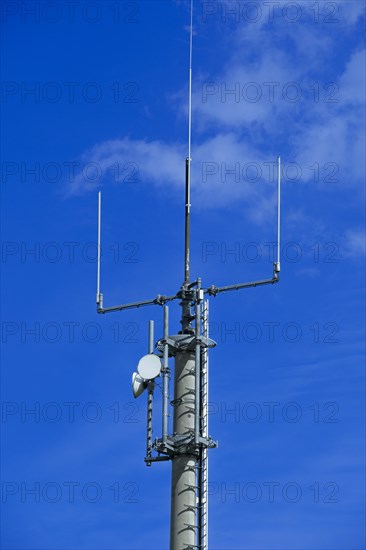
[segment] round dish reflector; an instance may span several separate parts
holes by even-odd
[[[144,380],[142,378],[138,373],[134,372],[132,376],[132,388],[134,397],[136,398],[138,397],[143,393],[147,386],[147,382]]]
[[[141,358],[138,364],[137,369],[139,374],[143,379],[147,380],[151,380],[155,378],[160,374],[162,366],[160,359],[157,355],[153,354],[147,354]]]

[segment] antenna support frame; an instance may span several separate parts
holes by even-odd
[[[207,550],[208,511],[207,506],[208,495],[207,450],[219,446],[208,434],[208,349],[216,346],[216,342],[209,338],[208,309],[208,300],[204,300],[205,295],[216,297],[220,293],[254,287],[277,284],[280,279],[281,163],[278,156],[277,175],[277,258],[273,265],[273,273],[271,278],[222,286],[213,285],[202,289],[200,277],[190,283],[191,174],[192,88],[193,0],[191,2],[188,126],[188,155],[185,161],[185,179],[184,282],[174,295],[158,295],[152,299],[104,307],[100,281],[101,261],[101,192],[98,192],[97,290],[96,295],[97,313],[103,314],[155,305],[164,306],[164,337],[155,344],[163,363],[160,373],[163,380],[162,419],[162,437],[152,440],[153,424],[152,420],[155,384],[154,379],[145,380],[148,391],[146,449],[145,464],[150,467],[153,462],[172,461],[172,472],[171,547],[191,549]],[[168,336],[168,303],[179,299],[182,310],[181,330],[178,335]],[[174,380],[174,400],[169,400],[169,382],[170,376],[169,357],[175,358]],[[174,408],[173,435],[168,435],[169,402]],[[154,326],[150,320],[148,353],[153,353]],[[153,450],[159,454],[153,456]]]

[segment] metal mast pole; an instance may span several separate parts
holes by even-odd
[[[174,455],[172,459],[171,515],[170,532],[170,550],[196,550],[196,468],[197,457],[195,453],[191,453],[183,447],[181,453]],[[194,404],[195,388],[195,352],[181,352],[176,355],[175,362],[174,385],[174,396],[173,435],[183,437],[193,435],[195,424]]]

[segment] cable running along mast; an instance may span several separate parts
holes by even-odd
[[[217,443],[208,434],[208,381],[209,349],[217,345],[208,335],[209,297],[230,291],[278,283],[280,270],[280,206],[281,192],[280,181],[281,173],[279,156],[277,166],[277,253],[271,277],[264,279],[218,287],[214,285],[204,288],[200,278],[190,282],[190,229],[191,193],[192,86],[193,24],[193,0],[190,5],[189,88],[188,99],[188,155],[185,162],[185,225],[184,280],[179,290],[173,295],[158,294],[155,298],[112,306],[104,307],[101,289],[101,193],[98,194],[97,289],[96,293],[97,313],[103,314],[148,306],[158,305],[163,308],[163,337],[155,343],[156,353],[154,353],[154,322],[149,321],[148,354],[142,357],[132,378],[132,387],[135,398],[147,390],[146,466],[150,466],[155,462],[169,461],[172,465],[170,533],[170,550],[208,550],[208,449],[217,447]],[[153,408],[156,377],[162,378],[161,437],[153,439]],[[167,304],[178,299],[182,310],[180,332],[169,336],[169,308]],[[174,361],[173,377],[174,383],[173,399],[170,398],[171,360]],[[172,426],[168,426],[171,408],[173,419]]]

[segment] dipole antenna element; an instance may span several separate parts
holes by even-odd
[[[277,171],[277,260],[275,266],[275,272],[280,273],[280,267],[281,245],[281,161],[280,156],[278,156]]]
[[[97,245],[97,284],[96,301],[98,308],[103,308],[103,303],[102,296],[100,290],[101,263],[101,193],[99,190],[98,195],[98,222]]]

